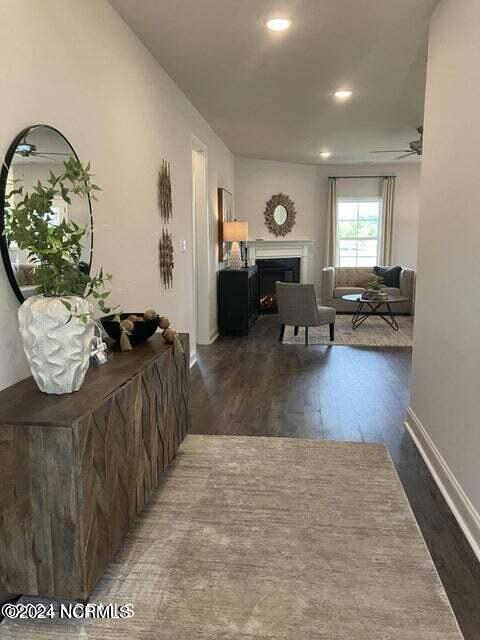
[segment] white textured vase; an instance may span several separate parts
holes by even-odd
[[[63,394],[77,391],[82,386],[89,364],[91,345],[94,334],[94,323],[90,321],[85,323],[72,315],[58,297],[31,296],[25,300],[18,312],[20,332],[23,340],[24,350],[34,378],[41,391],[50,394]],[[65,299],[72,305],[72,313],[90,313],[91,309],[88,301],[82,298],[70,297]]]

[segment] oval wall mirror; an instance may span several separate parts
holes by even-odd
[[[64,162],[72,157],[78,160],[77,154],[65,136],[53,127],[46,125],[34,125],[20,132],[10,146],[4,160],[0,177],[1,204],[0,209],[0,230],[3,231],[5,218],[9,213],[9,204],[6,200],[7,195],[19,185],[23,185],[24,193],[31,193],[38,181],[46,183],[52,171],[56,176],[62,172]],[[93,218],[90,198],[75,198],[69,206],[60,196],[52,200],[50,224],[57,224],[63,219],[74,222],[80,226],[86,228],[87,232],[83,239],[83,252],[81,258],[86,273],[90,272],[93,244]],[[0,239],[1,251],[6,271],[13,289],[20,303],[33,294],[35,289],[32,278],[34,267],[25,251],[20,250],[14,242],[10,242],[3,234]],[[11,198],[23,197],[18,195]]]
[[[264,213],[265,223],[270,232],[277,236],[284,236],[291,231],[295,223],[296,212],[293,200],[287,194],[279,193],[272,196],[270,200],[266,203],[266,208]]]

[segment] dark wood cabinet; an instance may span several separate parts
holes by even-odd
[[[220,333],[238,332],[246,335],[254,324],[258,314],[258,273],[256,265],[239,270],[226,269],[219,272],[219,329]]]
[[[121,545],[129,529],[159,483],[162,473],[173,458],[188,429],[189,361],[189,335],[181,334],[184,353],[176,353],[157,335],[128,353],[115,353],[111,361],[99,368],[90,367],[83,387],[77,393],[61,396],[45,395],[38,390],[32,377],[0,392],[0,592],[57,597],[84,599],[91,593],[107,564]]]

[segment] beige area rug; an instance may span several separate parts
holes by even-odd
[[[91,602],[134,603],[135,617],[126,620],[90,621],[69,624],[9,622],[0,626],[1,639],[167,640],[462,640],[456,621],[393,466],[384,445],[251,437],[188,436],[164,481],[91,598]]]
[[[395,333],[381,318],[375,317],[368,318],[361,326],[354,330],[352,328],[352,315],[337,315],[335,326],[335,342],[330,342],[329,337],[329,326],[315,327],[309,327],[309,344],[345,346],[390,347],[411,347],[413,343],[413,316],[398,316],[397,320],[399,327],[399,331]],[[283,344],[305,344],[304,328],[299,328],[299,336],[294,336],[294,327],[286,327],[284,336]]]

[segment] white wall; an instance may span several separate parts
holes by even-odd
[[[417,420],[417,427],[421,425],[476,510],[480,513],[480,388],[479,384],[480,356],[480,300],[478,293],[480,282],[480,191],[478,187],[478,157],[480,142],[480,40],[477,32],[480,22],[480,3],[476,0],[442,0],[432,20],[429,49],[425,123],[425,143],[422,182],[416,317],[413,362],[412,408]],[[477,546],[480,551],[480,519],[476,520]],[[450,476],[451,489],[456,492],[453,480]]]
[[[210,222],[212,239],[216,233],[217,185],[234,192],[234,157],[118,15],[105,0],[28,0],[0,0],[0,83],[2,98],[0,102],[0,156],[4,155],[12,139],[23,128],[35,123],[47,123],[57,128],[68,138],[81,159],[91,161],[97,182],[103,189],[94,208],[96,233],[94,262],[114,274],[116,291],[113,297],[126,310],[142,310],[151,306],[169,316],[176,329],[189,332],[194,346],[192,248],[192,133],[208,147]],[[18,304],[1,267],[0,272],[0,389],[28,375],[17,329]],[[157,245],[162,226],[156,203],[157,172],[162,158],[170,159],[172,166],[174,217],[169,226],[175,242],[174,288],[165,292],[160,282]],[[180,238],[187,239],[187,253],[179,253]],[[216,264],[216,245],[211,243],[212,264]],[[212,334],[217,320],[212,312]]]
[[[393,262],[416,269],[419,205],[420,163],[360,165],[324,165],[316,166],[267,161],[235,157],[236,216],[249,222],[249,239],[279,239],[269,233],[264,223],[264,211],[266,203],[274,193],[282,192],[288,194],[295,202],[297,214],[295,227],[284,239],[315,240],[313,271],[316,285],[319,290],[321,271],[324,265],[324,257],[328,186],[328,176],[371,175],[393,174],[397,176],[393,249]],[[339,180],[338,185],[339,193],[354,195],[376,195],[381,193],[380,180],[363,180],[356,181]]]

